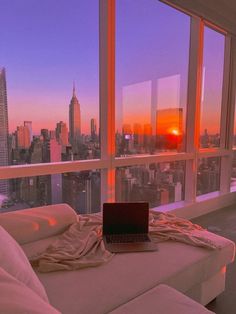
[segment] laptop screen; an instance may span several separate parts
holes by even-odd
[[[136,203],[103,203],[103,235],[115,234],[144,233],[148,233],[149,209],[149,204],[146,202],[140,202]]]

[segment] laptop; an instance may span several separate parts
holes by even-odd
[[[149,204],[146,202],[139,202],[135,203],[103,203],[103,238],[106,249],[113,253],[124,252],[157,251],[157,244],[153,242],[150,238],[148,234],[149,220]]]

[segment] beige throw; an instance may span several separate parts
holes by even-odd
[[[74,270],[87,267],[97,266],[110,260],[113,254],[106,250],[102,240],[101,215],[99,214],[94,214],[92,215],[84,215],[79,217],[79,221],[71,225],[67,231],[66,231],[46,249],[46,251],[38,256],[32,257],[30,261],[33,267],[37,267],[38,271],[43,272],[47,272],[61,270]]]
[[[97,266],[110,260],[114,254],[113,254],[106,250],[102,238],[102,217],[101,212],[97,214],[79,216],[79,221],[71,225],[67,231],[66,231],[41,254],[31,259],[31,264],[37,267],[38,271],[43,272],[47,272],[61,270],[74,270],[86,267]],[[149,227],[150,235],[155,242],[159,242],[167,240],[171,240],[183,242],[192,245],[213,249],[220,248],[209,238],[207,238],[207,232],[202,232],[204,229],[197,225],[185,219],[179,218],[172,214],[150,211],[149,222]]]

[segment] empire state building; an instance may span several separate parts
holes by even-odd
[[[81,120],[80,105],[75,93],[75,86],[73,86],[73,93],[71,101],[69,107],[69,134],[70,143],[72,146],[74,152],[78,151],[78,145],[80,144],[81,140]]]
[[[8,115],[7,98],[6,77],[5,70],[4,68],[0,68],[0,166],[6,166],[9,164],[8,153]],[[7,195],[9,191],[9,185],[8,180],[1,180],[0,185],[0,194]]]

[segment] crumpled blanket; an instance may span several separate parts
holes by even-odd
[[[30,260],[31,265],[41,272],[48,272],[62,270],[74,270],[86,267],[98,266],[99,265],[109,261],[112,258],[113,254],[106,250],[102,238],[102,217],[100,213],[98,214],[80,216],[78,222],[71,225],[67,231],[66,231],[53,242],[42,254],[31,257]]]
[[[159,242],[167,240],[172,240],[185,243],[190,245],[204,247],[210,249],[218,249],[222,247],[219,244],[214,242],[211,237],[207,237],[207,233],[201,232],[206,230],[201,227],[200,225],[194,224],[190,221],[186,219],[180,218],[173,214],[160,212],[150,211],[149,220],[149,233],[151,237],[154,242]]]
[[[107,262],[113,257],[113,254],[106,250],[102,238],[102,216],[101,212],[96,214],[80,216],[78,222],[71,225],[67,231],[66,231],[42,253],[40,255],[32,257],[30,261],[32,266],[36,267],[39,272],[48,272],[62,270],[74,270],[87,267],[97,266]],[[187,220],[182,218],[179,218],[172,214],[152,211],[150,211],[149,220],[149,233],[154,242],[159,242],[169,240],[180,241],[191,245],[203,247],[210,249],[221,248],[209,238],[207,238],[206,233],[202,232],[204,229],[198,225],[194,224]]]

